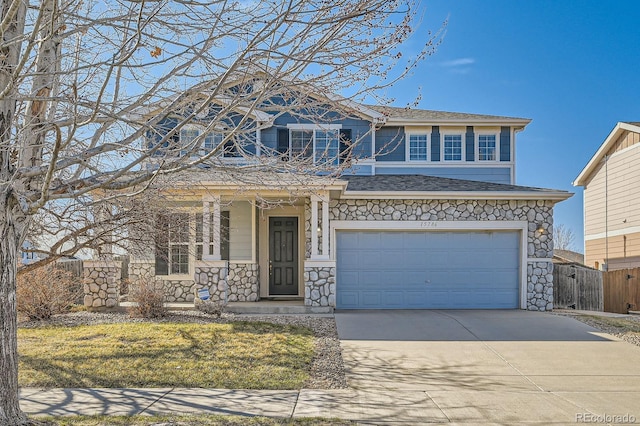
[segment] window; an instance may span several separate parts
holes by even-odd
[[[339,132],[336,130],[315,130],[315,145],[314,164],[330,164],[337,165],[339,158]]]
[[[409,161],[425,161],[428,159],[427,154],[427,134],[410,134],[409,137]]]
[[[189,274],[189,213],[175,213],[166,215],[159,216],[156,228],[158,231],[156,239],[156,275],[183,274]]]
[[[279,134],[278,151],[285,155],[285,159],[297,159],[311,158],[314,164],[320,165],[325,164],[337,165],[340,160],[340,130],[335,128],[305,129],[295,129],[284,130],[282,134]]]
[[[304,157],[310,157],[311,153],[313,149],[313,136],[314,132],[311,130],[291,130],[290,145],[289,149],[291,158]]]
[[[186,155],[187,152],[195,150],[199,155],[206,155],[219,147],[224,139],[225,135],[220,132],[212,132],[208,133],[199,141],[200,145],[200,149],[196,150],[194,145],[196,141],[204,133],[204,127],[197,125],[187,125],[180,130],[179,140],[180,152],[181,155]],[[231,138],[224,143],[222,154],[225,157],[237,157],[241,156],[234,138]]]
[[[478,135],[478,161],[494,161],[497,159],[496,144],[496,135]]]
[[[444,135],[444,161],[462,161],[462,135],[458,134],[459,135]]]
[[[221,244],[220,251],[222,260],[229,260],[229,238],[230,234],[229,230],[230,222],[230,211],[222,211],[221,214],[220,232]],[[203,260],[203,214],[199,213],[195,215],[196,224],[195,225],[196,256],[196,260]],[[213,253],[213,249],[214,233],[212,223],[213,225],[213,213],[211,213],[210,220],[210,228],[209,237],[207,241],[210,245],[210,253]]]

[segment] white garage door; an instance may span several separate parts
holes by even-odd
[[[337,231],[337,308],[342,309],[506,309],[519,307],[520,257],[520,233],[515,231],[453,232],[383,231]]]

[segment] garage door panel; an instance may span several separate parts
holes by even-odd
[[[466,232],[362,231],[337,231],[337,307],[348,309],[449,308],[518,308],[520,275],[519,233],[515,231],[501,232]]]

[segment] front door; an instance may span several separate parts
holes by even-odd
[[[269,217],[269,295],[298,295],[298,217]]]

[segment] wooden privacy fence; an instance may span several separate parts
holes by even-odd
[[[603,272],[603,278],[604,300],[604,308],[605,312],[625,313],[629,311],[640,311],[640,268],[634,268],[632,269],[625,269]]]
[[[583,310],[602,311],[604,307],[603,286],[603,281],[602,272],[600,271],[576,264],[555,264],[553,273],[554,277],[554,306],[557,308],[569,308]]]
[[[76,277],[83,277],[83,259],[66,259],[64,260],[58,260],[55,264],[57,268],[63,269],[72,273]]]

